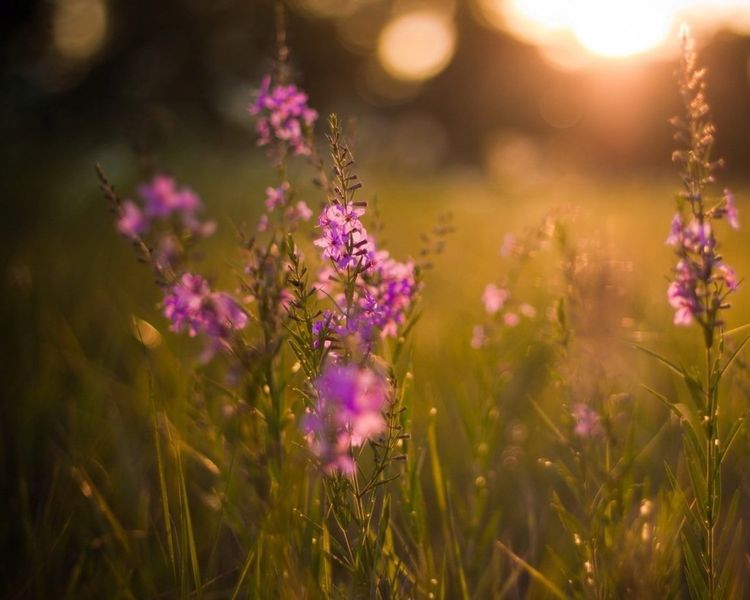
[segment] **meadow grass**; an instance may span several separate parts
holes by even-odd
[[[683,484],[687,479],[677,422],[643,385],[684,402],[679,380],[632,347],[641,343],[680,364],[692,364],[701,347],[692,332],[672,327],[665,291],[672,254],[664,244],[677,185],[669,178],[568,177],[554,183],[527,185],[523,180],[489,183],[475,172],[454,172],[426,181],[404,175],[363,173],[365,198],[375,192],[386,229],[380,236],[398,256],[417,255],[420,234],[447,211],[457,229],[425,278],[422,314],[401,373],[408,428],[407,459],[389,484],[390,505],[376,501],[382,527],[377,547],[386,559],[381,574],[391,584],[375,591],[339,587],[331,533],[320,528],[320,479],[311,475],[300,488],[297,477],[310,467],[301,444],[270,482],[265,456],[252,441],[265,430],[252,407],[242,403],[209,367],[195,366],[196,342],[167,331],[148,269],[134,262],[129,248],[112,233],[112,218],[91,182],[89,157],[72,155],[51,163],[55,188],[31,180],[20,195],[46,194],[47,215],[17,237],[6,260],[2,317],[9,352],[3,366],[8,398],[3,413],[3,488],[6,492],[4,591],[10,597],[303,597],[389,594],[398,597],[625,597],[680,596],[686,589],[679,549],[680,510],[665,464]],[[589,294],[581,309],[589,321],[570,325],[575,341],[564,350],[527,327],[512,332],[498,349],[483,353],[470,348],[473,326],[484,318],[480,297],[485,284],[505,275],[512,266],[498,254],[505,234],[534,226],[560,206],[569,207],[564,226],[575,252],[588,266],[578,284]],[[215,217],[230,223],[256,222],[266,181],[256,153],[226,157],[196,152],[170,155],[163,160],[179,175],[186,172]],[[569,291],[563,247],[525,265],[516,291],[540,309]],[[611,420],[607,443],[574,438],[573,403],[595,399]],[[236,241],[225,231],[205,244],[202,271],[231,286],[226,264],[237,262]],[[742,360],[729,379],[721,419],[727,424],[744,414],[749,384]],[[747,490],[748,479],[742,467],[749,440],[742,430],[724,467],[724,488]],[[741,234],[726,238],[724,249],[739,273],[749,272],[750,254]],[[120,189],[132,189],[136,178],[123,161],[103,162]],[[750,321],[742,287],[728,316],[728,328]],[[133,330],[133,315],[155,326],[159,337],[145,345],[148,329]],[[322,198],[304,182],[299,193],[313,206]],[[733,552],[744,556],[748,549],[741,538]],[[737,519],[747,517],[740,502]]]

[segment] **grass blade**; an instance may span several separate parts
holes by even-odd
[[[553,596],[562,600],[566,600],[567,596],[561,591],[557,585],[528,563],[523,559],[517,555],[499,540],[495,542],[514,562],[528,572],[531,578],[539,583],[550,592]]]

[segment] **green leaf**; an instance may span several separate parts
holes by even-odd
[[[686,373],[684,379],[688,390],[696,408],[697,409],[707,411],[706,400],[706,395],[702,386],[693,376]]]
[[[728,527],[724,524],[724,529],[733,532],[732,540],[726,550],[727,560],[722,563],[717,583],[717,598],[740,597],[731,593],[729,588],[732,575],[737,572],[737,557],[742,555],[743,527],[741,521],[733,527]]]
[[[660,362],[665,366],[681,377],[686,377],[687,373],[683,369],[664,357],[654,351],[640,345],[634,344],[635,348],[645,353],[654,358]]]
[[[723,336],[724,338],[733,336],[734,335],[740,332],[745,330],[750,329],[750,322],[749,324],[745,324],[724,332]]]
[[[250,567],[255,554],[252,548],[248,553],[237,581],[230,600],[235,600],[239,595],[241,589]]]
[[[750,340],[750,336],[747,336],[738,346],[734,351],[725,364],[720,370],[717,377],[720,379],[729,367],[732,364],[744,347]]]
[[[698,460],[695,456],[686,456],[686,460],[688,471],[695,500],[695,504],[702,521],[707,520],[707,513],[706,509],[708,497],[707,483],[703,471],[703,463]]]
[[[744,415],[734,422],[727,436],[727,440],[720,454],[719,461],[719,465],[722,465],[730,449],[745,423],[746,414],[742,414]]]
[[[583,527],[579,519],[578,519],[566,509],[556,491],[552,491],[552,496],[551,505],[556,511],[565,529],[572,535],[580,534],[583,530]]]
[[[705,433],[695,409],[689,405],[684,403],[676,403],[674,408],[679,412],[681,419],[681,425],[684,433],[690,443],[690,447],[695,451],[697,460],[702,464],[705,462],[705,452],[704,448],[705,438]]]
[[[685,514],[694,517],[694,515],[689,502],[678,480],[668,464],[665,464],[665,468],[669,482],[682,507]]]
[[[567,597],[559,588],[556,584],[549,579],[523,559],[517,555],[499,540],[495,542],[509,557],[521,567],[526,570],[532,579],[539,583],[545,588],[554,596],[562,600],[565,600]]]
[[[666,406],[668,410],[675,414],[676,416],[681,418],[682,416],[680,412],[677,408],[674,402],[670,400],[664,395],[653,389],[645,384],[640,384],[644,389],[653,395],[658,399]]]
[[[708,594],[707,584],[705,580],[705,571],[701,566],[701,562],[696,556],[691,543],[686,538],[684,533],[682,537],[684,555],[686,564],[685,571],[691,597],[697,600],[704,600],[709,597]]]
[[[568,443],[566,438],[557,427],[547,414],[546,414],[538,403],[532,399],[530,399],[530,403],[533,408],[542,420],[543,422],[550,430],[562,443],[567,445]]]
[[[740,495],[739,490],[735,490],[728,508],[724,516],[717,547],[721,553],[722,551],[730,540],[729,536],[732,535],[738,524],[737,522],[737,516],[739,505]]]

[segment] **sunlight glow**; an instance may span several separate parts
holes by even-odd
[[[578,0],[569,22],[569,27],[579,42],[590,51],[601,56],[622,57],[641,53],[655,48],[661,44],[669,34],[673,26],[674,12],[666,3],[661,3],[650,0],[630,0],[625,3],[611,3],[598,0]]]
[[[454,54],[456,42],[456,33],[451,19],[442,12],[427,9],[407,12],[393,18],[381,31],[378,41],[377,53],[378,59],[384,70],[391,76],[399,80],[412,81],[426,80],[436,75],[448,65]]]
[[[655,54],[674,50],[671,38],[682,21],[694,22],[697,29],[712,31],[723,26],[742,34],[750,33],[750,0],[475,0],[481,16],[488,25],[508,31],[520,39],[539,46],[544,56],[567,66],[583,65],[587,60],[575,54],[583,51],[593,58],[621,58],[645,54]],[[557,53],[563,57],[559,62],[554,59]]]

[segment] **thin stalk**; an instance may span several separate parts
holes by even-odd
[[[708,598],[713,599],[715,594],[715,530],[718,508],[715,501],[714,489],[716,473],[714,457],[716,433],[716,409],[712,382],[711,369],[712,362],[710,346],[706,347],[706,405],[707,409],[706,432],[706,462],[705,466],[707,487],[706,493],[707,503],[704,544],[705,544]]]

